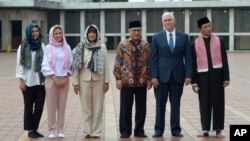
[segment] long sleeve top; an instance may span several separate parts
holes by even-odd
[[[91,51],[87,50],[89,49],[84,49],[84,60],[83,58],[84,63],[84,67],[79,70],[76,71],[73,75],[73,85],[79,85],[82,81],[99,80],[104,80],[104,83],[108,83],[110,82],[109,67],[109,63],[108,59],[107,50],[105,44],[102,44],[101,50],[104,55],[104,73],[102,77],[100,74],[98,74],[93,72],[89,69],[86,68],[87,63],[90,59],[91,55]]]
[[[63,47],[56,47],[55,50],[55,66],[56,67],[52,68],[49,63],[49,59],[47,58],[49,58],[48,53],[49,49],[47,46],[46,48],[43,59],[42,68],[42,72],[44,76],[54,75],[57,76],[66,76],[67,74],[71,74],[71,72],[70,68],[73,60],[72,53],[71,51],[69,55],[68,54],[69,58],[69,65],[67,69],[62,69],[63,67],[64,54]]]
[[[26,85],[29,87],[35,86],[37,85],[41,85],[40,80],[39,72],[35,72],[35,61],[36,51],[32,51],[31,54],[31,69],[29,69],[25,68],[23,65],[22,66],[20,62],[21,56],[21,44],[18,48],[17,52],[17,56],[16,73],[16,77],[24,80]],[[42,47],[44,53],[45,50],[45,46],[42,42]]]
[[[147,82],[150,78],[149,73],[149,52],[150,54],[149,44],[145,41],[140,40],[137,44],[133,43],[131,39],[127,39],[121,42],[120,42],[117,48],[117,53],[115,61],[113,73],[117,81],[118,80],[122,80],[123,86],[128,87],[147,87]]]

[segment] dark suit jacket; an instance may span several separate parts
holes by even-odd
[[[180,31],[176,30],[176,40],[173,54],[168,45],[168,43],[166,35],[166,31],[165,30],[158,33],[153,36],[152,43],[150,47],[150,72],[151,78],[158,78],[160,84],[161,83],[166,83],[169,81],[171,73],[173,73],[174,80],[178,83],[184,83],[184,79],[187,77],[191,78],[192,76],[192,56],[190,44],[188,35]]]

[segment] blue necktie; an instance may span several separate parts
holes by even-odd
[[[174,49],[174,46],[172,33],[170,33],[169,36],[169,47],[172,53],[173,53]]]

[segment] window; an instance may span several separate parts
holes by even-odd
[[[229,50],[229,36],[219,36],[222,40],[224,43],[226,50]]]
[[[126,32],[128,32],[129,22],[137,20],[141,21],[142,17],[141,19],[142,15],[141,17],[142,13],[141,15],[141,10],[133,10],[129,11],[126,11]]]
[[[250,39],[249,41],[250,37],[250,36],[235,36],[235,50],[249,50],[250,48],[249,43],[250,45]]]
[[[100,29],[100,11],[96,10],[87,10],[85,13],[85,19],[86,17],[85,21],[86,27],[91,24],[97,25],[96,26]]]
[[[250,24],[248,24],[250,21],[250,10],[248,9],[238,9],[236,10],[235,11],[235,32],[250,32]]]
[[[80,33],[80,12],[78,11],[66,11],[65,16],[65,31],[66,35],[68,33]]]
[[[229,10],[213,10],[212,13],[212,28],[214,32],[229,32]]]
[[[60,12],[56,11],[50,11],[49,13],[48,11],[47,20],[48,21],[47,25],[48,23],[47,28],[47,32],[48,34],[50,29],[53,25],[57,24],[60,24]]]
[[[150,33],[156,33],[163,30],[162,19],[163,10],[151,10],[147,11],[147,32]],[[153,19],[155,20],[152,20]]]
[[[11,35],[12,39],[11,37],[12,45],[12,49],[17,49],[20,44],[21,44],[22,38],[22,21],[20,20],[13,20],[15,21],[11,21],[11,31],[12,35],[11,33],[12,37]]]
[[[106,11],[105,14],[105,32],[108,33],[120,33],[121,31],[121,15],[120,11]]]
[[[179,30],[184,32],[185,24],[185,11],[183,10],[173,10],[176,22],[175,28],[176,26],[177,30]]]
[[[68,43],[72,50],[80,41],[80,37],[78,36],[66,36],[67,43]]]
[[[207,16],[206,11],[207,10],[190,10],[190,32],[193,33],[197,33],[198,32],[197,21],[199,19],[203,17]]]
[[[121,37],[119,36],[106,36],[106,46],[108,50],[116,50],[119,43],[121,41]]]

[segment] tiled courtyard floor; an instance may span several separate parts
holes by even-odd
[[[184,137],[182,138],[176,138],[172,137],[169,128],[169,102],[167,105],[165,132],[163,138],[154,139],[151,137],[154,133],[153,129],[155,118],[155,100],[152,89],[148,91],[147,104],[147,114],[145,126],[145,131],[148,136],[145,140],[170,141],[229,141],[229,126],[233,124],[246,124],[250,125],[250,74],[249,76],[250,68],[250,52],[228,52],[229,61],[231,82],[230,86],[226,88],[226,93],[225,97],[226,101],[225,112],[225,129],[223,132],[226,138],[220,139],[214,137],[204,138],[197,138],[196,136],[201,130],[197,95],[192,92],[190,85],[185,87],[181,102],[181,124]],[[27,132],[23,130],[23,100],[22,95],[18,87],[18,81],[15,77],[16,57],[16,53],[0,53],[0,141],[26,141],[30,140],[27,136]],[[109,52],[111,80],[110,89],[106,95],[105,104],[105,118],[103,134],[100,140],[111,141],[115,141],[119,140],[118,120],[119,118],[119,92],[115,86],[115,80],[112,74],[115,53]],[[71,86],[67,102],[65,132],[66,138],[62,139],[55,139],[53,140],[74,141],[88,140],[83,138],[82,130],[80,105],[78,96],[75,95]],[[44,112],[40,124],[39,131],[45,135],[48,135],[47,122],[47,109],[45,103]],[[131,139],[122,139],[123,141],[128,140],[143,140],[143,139],[134,138],[132,134]],[[48,141],[47,137],[35,140],[43,141]],[[90,140],[99,140],[97,139],[87,139]]]

